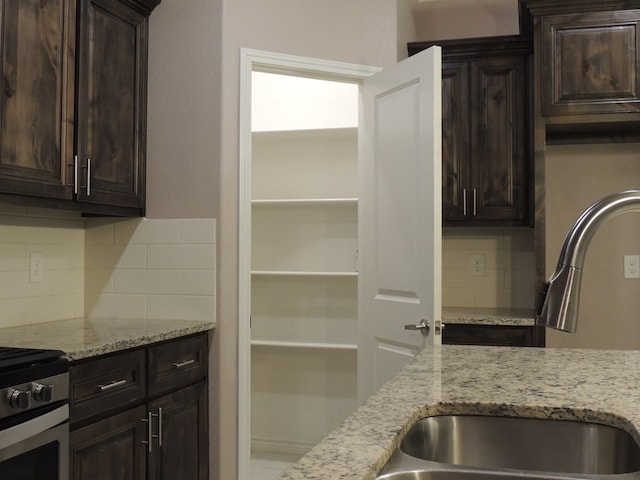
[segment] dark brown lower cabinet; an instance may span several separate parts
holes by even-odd
[[[147,413],[145,407],[139,407],[72,432],[70,436],[70,456],[71,480],[97,479],[105,479],[139,480],[146,479],[146,446],[142,442],[146,439],[147,429],[141,419],[146,417]]]
[[[153,414],[161,415],[161,428],[162,444],[150,452],[148,465],[149,479],[158,480],[208,480],[207,443],[208,432],[206,383],[202,382],[161,398],[149,404],[149,411]]]
[[[208,480],[208,425],[207,360],[208,342],[206,334],[198,334],[193,336],[99,357],[71,364],[70,371],[70,480]]]
[[[544,346],[544,339],[540,331],[541,327],[531,326],[476,325],[470,324],[447,324],[443,331],[443,336],[442,343],[452,345],[472,345],[499,346],[540,347]]]

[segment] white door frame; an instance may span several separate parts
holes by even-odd
[[[248,480],[249,476],[251,449],[251,430],[250,426],[251,408],[251,335],[250,327],[251,299],[251,165],[252,158],[251,127],[251,80],[253,71],[278,73],[351,83],[359,83],[365,78],[381,70],[380,68],[340,62],[242,48],[240,52],[240,98],[239,127],[239,188],[238,285],[238,433],[238,480]]]

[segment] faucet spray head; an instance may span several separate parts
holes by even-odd
[[[579,306],[580,283],[582,271],[580,268],[559,264],[554,274],[542,287],[539,295],[536,324],[572,333],[576,331]]]

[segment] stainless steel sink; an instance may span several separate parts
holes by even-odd
[[[594,423],[547,419],[516,418],[496,416],[447,415],[424,418],[417,422],[408,432],[397,451],[384,469],[380,479],[408,480],[487,480],[491,477],[503,480],[518,480],[540,478],[629,478],[640,479],[640,447],[628,433],[619,428]]]

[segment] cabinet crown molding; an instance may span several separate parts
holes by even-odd
[[[147,16],[161,3],[161,0],[119,0],[124,4],[125,4],[134,9]]]
[[[412,42],[407,44],[408,52],[410,56],[419,52],[432,46],[437,45],[442,47],[442,58],[445,60],[455,60],[459,58],[467,59],[477,57],[515,55],[525,55],[533,53],[533,42],[531,37],[519,35],[512,35],[510,36],[499,36],[470,38],[446,40],[435,40]]]

